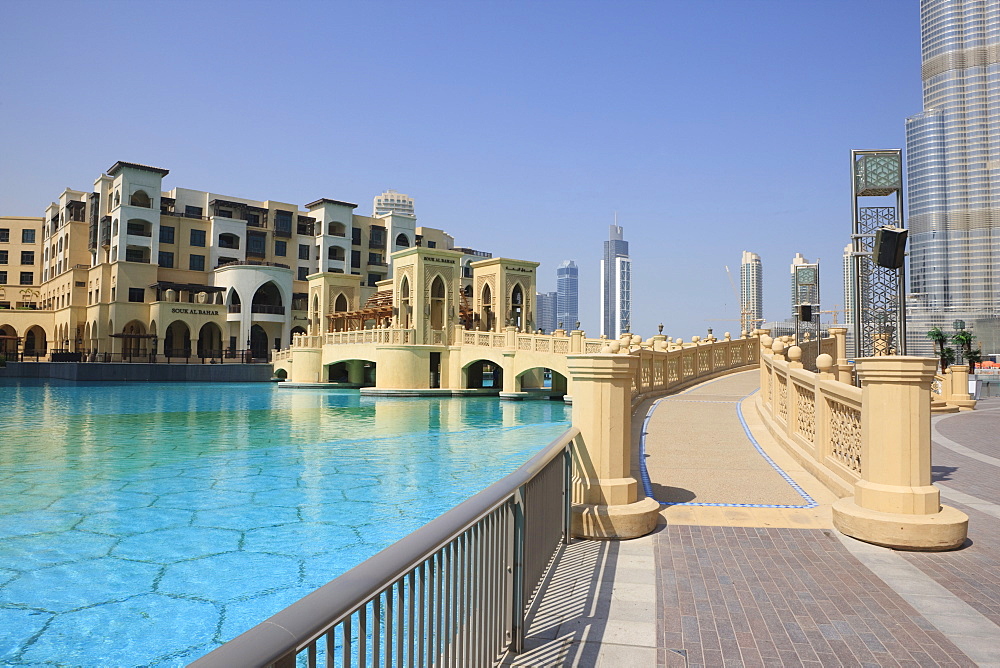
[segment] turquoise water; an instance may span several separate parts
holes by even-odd
[[[561,401],[501,402],[494,398],[417,399],[360,397],[356,391],[278,389],[274,384],[87,384],[0,380],[0,661],[3,665],[182,666],[260,622],[518,467],[567,428],[570,414]]]

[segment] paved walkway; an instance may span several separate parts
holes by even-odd
[[[1000,666],[1000,436],[1000,399],[981,402],[976,412],[934,417],[934,475],[945,501],[970,515],[970,541],[962,550],[946,553],[909,553],[880,548],[843,537],[831,527],[830,507],[834,497],[782,452],[757,419],[750,394],[756,388],[756,371],[731,375],[638,408],[634,437],[637,463],[644,440],[649,492],[665,504],[662,524],[651,536],[624,542],[579,541],[567,547],[534,606],[528,630],[528,650],[507,665],[532,666]]]

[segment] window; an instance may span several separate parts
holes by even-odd
[[[9,242],[10,238],[10,232],[9,228],[0,228],[0,242]]]
[[[35,229],[22,229],[22,243],[35,243]]]
[[[260,215],[256,213],[246,213],[245,215],[247,222],[248,226],[260,227]]]
[[[174,268],[174,253],[172,252],[160,251],[158,257],[158,266],[165,268]]]
[[[233,218],[233,212],[229,210],[219,208],[216,212],[217,217],[229,218]]]
[[[205,267],[205,256],[193,254],[189,256],[189,269],[195,271],[204,271]]]
[[[274,228],[275,232],[284,236],[291,236],[292,216],[292,212],[281,210],[275,210]]]
[[[275,248],[274,253],[277,256],[285,257],[287,254],[287,242],[280,240],[275,240],[274,244]]]
[[[3,285],[7,283],[7,271],[0,271],[0,285]]]
[[[351,264],[352,268],[360,268],[361,264],[361,251],[357,250],[351,250]]]
[[[149,196],[144,190],[138,190],[130,197],[130,205],[133,206],[147,208],[151,208],[152,204],[151,198]]]
[[[128,290],[128,302],[137,302],[141,303],[144,302],[144,289],[140,288],[130,287]]]
[[[125,260],[129,262],[147,262],[144,250],[140,249],[126,248],[126,253]]]
[[[34,265],[34,251],[21,251],[21,260],[20,264],[25,265]]]
[[[199,207],[187,205],[185,208],[185,216],[190,217],[199,218],[203,216],[203,211],[202,207]]]
[[[374,264],[379,265],[383,264],[383,256],[379,253],[369,253],[368,260],[368,264]]]
[[[436,248],[436,242],[432,241],[427,241],[426,244],[427,248],[432,248],[430,249]]]
[[[175,228],[172,226],[167,226],[161,225],[159,239],[160,243],[174,244],[175,234]]]
[[[139,236],[151,236],[151,233],[147,229],[147,224],[143,222],[133,221],[127,221],[127,234]]]
[[[298,258],[302,260],[310,260],[310,249],[309,245],[303,244],[299,244],[298,253]]]
[[[303,267],[299,266],[298,269],[298,280],[306,280],[309,273],[308,267]]]
[[[20,272],[20,285],[33,285],[33,272]]]
[[[356,227],[352,228],[352,245],[361,245],[361,229]]]
[[[0,252],[0,264],[4,265],[8,264],[8,252],[7,250],[3,250],[1,251]]]
[[[205,247],[206,243],[206,234],[205,230],[192,229],[190,235],[190,245],[198,247]]]
[[[376,287],[376,282],[383,280],[383,275],[381,274],[370,273],[368,276],[368,287]]]
[[[112,287],[111,290],[111,300],[112,302],[116,301],[116,287]]]
[[[380,227],[370,227],[370,236],[369,245],[375,247],[380,247],[385,245],[385,229]]]
[[[247,255],[251,255],[257,257],[264,257],[266,253],[266,234],[257,232],[248,232],[247,237]]]
[[[229,249],[239,249],[239,237],[233,234],[227,233],[219,234],[218,241],[219,247]]]

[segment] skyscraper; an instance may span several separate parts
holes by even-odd
[[[536,293],[536,302],[537,306],[536,321],[536,327],[541,329],[546,333],[552,333],[556,328],[556,316],[557,292],[549,292],[545,293]]]
[[[568,260],[561,263],[557,269],[557,288],[556,323],[562,323],[562,327],[568,330],[575,328],[579,318],[578,293],[579,275],[577,266],[573,260]]]
[[[792,316],[797,317],[797,306],[803,304],[820,305],[819,263],[810,263],[798,252],[793,259],[790,267],[791,275],[791,298]]]
[[[740,318],[741,326],[741,331],[749,332],[756,328],[763,319],[762,314],[762,284],[763,272],[761,259],[758,254],[743,250],[740,273],[741,290],[740,299],[741,314]]]
[[[853,323],[855,319],[855,309],[859,293],[857,283],[854,276],[852,256],[853,248],[850,244],[845,247],[843,255],[842,263],[844,298],[844,305],[845,323]]]
[[[391,213],[414,215],[414,200],[409,196],[390,189],[375,197],[373,201],[373,216],[375,216]]]
[[[1000,142],[1000,77],[997,73],[997,50],[1000,45],[1000,3],[995,0],[921,0],[923,111],[906,119],[910,266],[908,349],[909,354],[930,354],[934,345],[924,335],[934,325],[950,328],[953,320],[960,319],[986,330],[1000,318],[1000,283],[995,278],[1000,272]]]
[[[609,240],[604,242],[604,255],[601,262],[601,334],[611,338],[618,338],[622,333],[631,331],[631,265],[628,253],[628,242],[623,239],[623,227],[611,224],[610,229]]]

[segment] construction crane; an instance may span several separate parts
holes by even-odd
[[[833,320],[832,325],[838,325],[837,313],[845,313],[845,309],[840,307],[842,305],[834,305],[834,308],[830,310],[821,310],[816,313],[822,314],[827,313],[832,314],[832,318]]]

